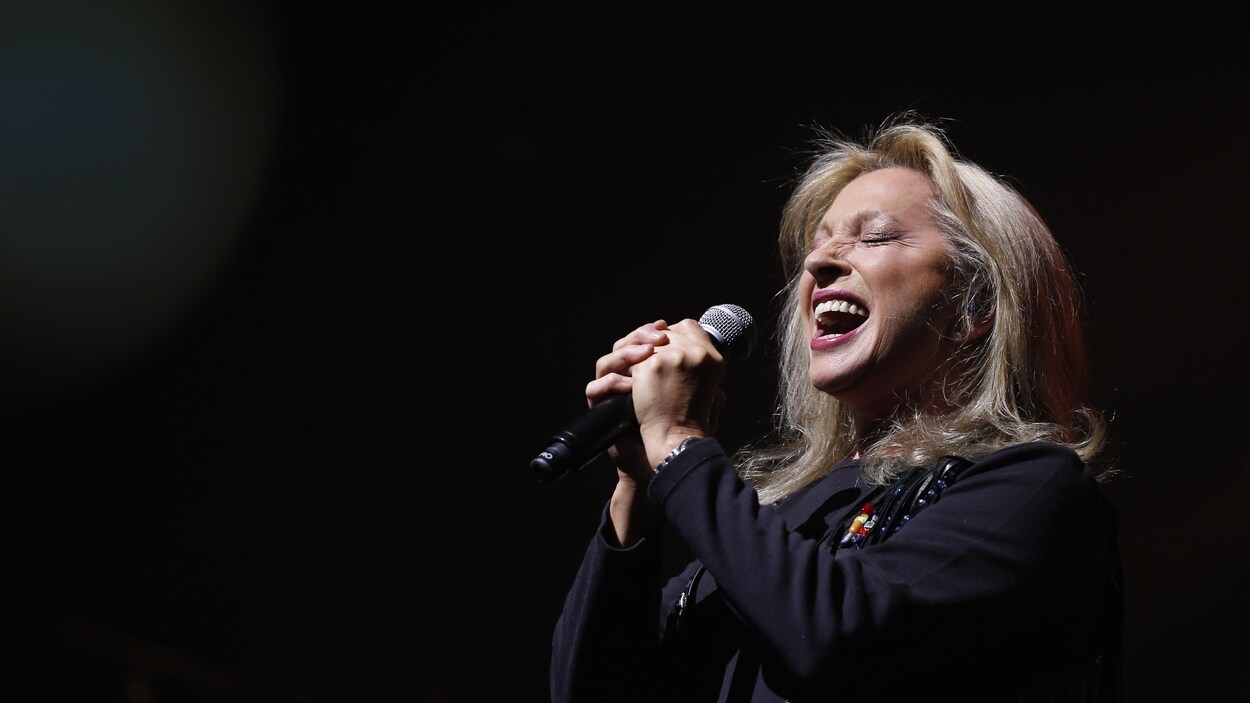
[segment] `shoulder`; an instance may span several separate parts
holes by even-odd
[[[969,457],[972,462],[972,469],[982,472],[986,471],[1010,469],[1031,471],[1041,473],[1052,473],[1075,478],[1091,473],[1076,451],[1069,447],[1055,443],[1038,441],[1015,444],[981,456]]]
[[[967,457],[973,462],[960,473],[960,481],[968,485],[995,486],[1007,491],[1062,501],[1080,501],[1095,498],[1099,492],[1096,479],[1093,472],[1072,448],[1051,442],[1027,442],[1006,447],[981,456]]]

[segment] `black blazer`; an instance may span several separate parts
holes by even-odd
[[[696,442],[653,479],[648,493],[697,560],[662,586],[660,539],[653,536],[627,549],[617,548],[607,514],[587,550],[554,632],[551,674],[552,701],[887,701],[920,695],[974,701],[1074,701],[1097,670],[1096,660],[1116,655],[1120,609],[1115,514],[1088,469],[1071,449],[1048,443],[1019,444],[975,460],[940,490],[940,496],[879,542],[837,548],[838,538],[873,494],[859,477],[857,461],[840,462],[826,477],[776,505],[761,506],[716,440]]]

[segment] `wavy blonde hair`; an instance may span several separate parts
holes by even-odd
[[[756,487],[762,503],[775,503],[826,474],[835,463],[861,453],[861,472],[868,483],[884,485],[911,466],[930,464],[945,455],[977,456],[1023,441],[1050,441],[1073,448],[1105,481],[1113,471],[1094,462],[1106,443],[1106,424],[1102,413],[1086,404],[1088,377],[1083,337],[1080,291],[1066,256],[1034,207],[1005,180],[959,157],[940,128],[907,113],[881,124],[860,142],[823,130],[815,141],[816,151],[783,209],[779,236],[781,259],[788,280],[775,342],[780,346],[778,404],[773,432],[762,441],[744,446],[736,456],[741,476]],[[948,295],[961,306],[964,323],[989,318],[991,331],[958,351],[960,373],[949,382],[944,394],[953,410],[913,407],[898,417],[866,446],[857,445],[850,408],[810,384],[809,335],[803,311],[811,302],[800,297],[799,281],[818,223],[843,188],[859,175],[889,167],[909,168],[929,177],[939,194],[931,213],[949,240],[952,263]]]

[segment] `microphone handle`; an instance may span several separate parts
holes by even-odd
[[[553,436],[550,445],[531,461],[531,468],[541,484],[549,484],[569,472],[581,469],[606,450],[625,432],[638,426],[630,393],[608,396]]]

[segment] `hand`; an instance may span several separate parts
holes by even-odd
[[[724,373],[725,360],[703,327],[695,320],[687,319],[663,330],[665,343],[654,343],[651,354],[631,367],[633,404],[650,467],[655,467],[684,439],[691,436],[705,437],[710,435],[723,400],[719,385]]]
[[[588,401],[591,407],[613,394],[632,393],[639,429],[622,437],[608,452],[618,468],[618,482],[611,501],[609,512],[620,547],[630,546],[657,527],[663,518],[645,497],[646,487],[654,473],[654,468],[686,436],[710,436],[725,398],[719,387],[724,361],[703,328],[695,320],[685,320],[670,328],[662,319],[636,329],[616,342],[612,351],[596,362],[596,378],[585,387]]]
[[[614,344],[613,351],[597,360],[595,370],[596,378],[586,385],[585,395],[591,408],[612,395],[629,393],[633,391],[632,367],[653,355],[656,345],[668,344],[667,323],[663,320],[657,320],[634,330]],[[635,429],[621,437],[607,452],[617,466],[620,480],[632,482],[649,480],[652,469],[647,463],[647,455],[639,432]]]

